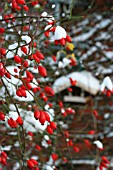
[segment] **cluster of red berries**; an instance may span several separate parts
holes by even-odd
[[[34,160],[36,159],[30,158],[32,159],[27,160],[27,165],[30,170],[39,170],[38,165],[38,161]]]
[[[6,70],[3,64],[3,63],[0,62],[0,76],[3,77],[4,75],[8,78],[10,79],[11,77],[10,73]]]
[[[4,15],[4,21],[7,23],[11,22],[10,21],[14,22],[15,20],[15,18],[13,14],[8,14]],[[4,29],[4,31],[5,31],[5,30]]]
[[[102,159],[99,167],[100,170],[103,170],[104,168],[108,168],[108,164],[110,164],[110,163],[106,156],[102,156],[101,159]]]
[[[67,116],[69,114],[74,114],[75,112],[75,110],[71,108],[65,108],[67,109],[61,108],[61,112],[63,116]]]
[[[68,35],[66,35],[66,38],[62,38],[58,40],[56,40],[54,41],[55,45],[61,44],[63,46],[67,43],[65,42],[70,42],[68,43],[72,42],[72,40],[70,36]]]
[[[17,128],[19,124],[20,126],[23,125],[23,120],[21,116],[17,116],[19,117],[15,120],[11,119],[13,118],[8,118],[8,125],[12,128]],[[3,112],[1,110],[0,113],[0,119],[1,121],[5,121],[5,116]]]
[[[26,5],[24,4],[26,3],[25,0],[12,0],[12,9],[13,11],[17,10],[20,11],[21,10],[21,6],[19,5],[23,5],[23,9],[26,11],[29,11],[29,7]],[[32,1],[31,2],[32,7],[33,6],[37,5],[40,1],[38,0],[34,0]],[[44,5],[46,2],[43,2]],[[41,2],[42,2],[42,1],[41,0]]]
[[[80,150],[78,146],[73,143],[73,142],[69,137],[69,133],[66,129],[64,132],[64,135],[66,139],[67,145],[68,147],[72,147],[73,151],[75,152],[79,152]]]
[[[21,127],[23,124],[23,120],[21,116],[17,116],[19,117],[15,120],[14,120],[11,118],[8,119],[8,125],[12,128],[17,128],[19,124]]]
[[[34,93],[40,90],[42,90],[38,87],[32,88],[31,84],[29,83],[32,83],[34,76],[30,71],[26,70],[26,77],[21,78],[21,79],[23,83],[17,90],[16,92],[17,96],[22,97],[27,97],[26,94],[26,90],[32,90]],[[21,70],[22,66],[26,68],[29,66],[28,63],[28,62],[29,61],[25,60],[17,55],[14,56],[14,60],[17,64],[21,64],[21,66],[19,67]],[[44,60],[44,55],[40,52],[37,50],[36,53],[32,54],[30,57],[31,60],[32,58],[35,62],[39,63],[42,60]],[[43,77],[47,77],[47,72],[45,67],[41,65],[38,65],[38,70],[39,74]],[[49,96],[53,96],[54,95],[54,91],[48,86],[47,85],[44,89],[45,93]],[[18,78],[17,74],[16,77]]]
[[[3,166],[7,165],[7,157],[8,157],[6,152],[2,151],[0,155],[0,162]]]
[[[12,0],[12,9],[13,11],[17,10],[20,11],[21,10],[21,6],[19,5],[23,5],[23,9],[26,11],[29,11],[29,9],[27,5],[25,5],[25,0]]]
[[[57,126],[55,122],[51,122],[50,120],[50,116],[49,115],[46,111],[40,110],[35,110],[34,113],[34,117],[36,120],[40,120],[39,121],[43,126],[46,121],[50,124],[47,126],[47,131],[49,134],[53,134],[53,130],[57,128]]]
[[[46,27],[47,31],[46,29],[44,33],[46,37],[49,37],[50,36],[50,32],[52,32],[57,35],[58,36],[56,36],[54,41],[55,45],[61,44],[63,47],[66,43],[67,42],[72,42],[72,41],[71,37],[67,34],[66,33],[64,29],[65,28],[60,27],[62,26],[56,26],[55,28],[54,24],[55,26],[55,21],[48,22],[48,25]],[[63,33],[63,35],[59,35],[62,34]]]
[[[104,89],[104,90],[105,91],[101,92],[109,97],[111,97],[111,96],[113,93],[113,88],[112,91],[108,89]]]

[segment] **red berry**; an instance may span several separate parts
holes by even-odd
[[[17,128],[17,124],[16,121],[11,118],[9,118],[8,121],[9,126],[13,128]]]
[[[78,147],[74,146],[73,149],[75,152],[79,152],[80,151]]]
[[[26,55],[27,53],[27,48],[24,46],[22,46],[21,49]]]
[[[35,119],[39,119],[40,115],[40,111],[38,110],[37,109],[34,113],[34,115]]]
[[[38,68],[39,74],[43,77],[47,77],[47,72],[45,68],[45,67],[39,65]]]
[[[69,138],[69,133],[66,129],[64,132],[65,137],[68,138]]]
[[[35,166],[35,165],[31,160],[27,160],[27,166],[30,168],[34,168]]]
[[[52,55],[52,58],[55,63],[57,61],[56,56]]]
[[[76,81],[76,80],[71,79],[73,78],[69,78],[70,80],[71,85],[74,86],[75,86],[77,82]]]
[[[47,142],[50,146],[51,142],[52,144],[51,140],[47,140]]]
[[[41,149],[42,148],[38,145],[36,145],[35,147],[39,152]]]
[[[111,97],[111,92],[112,91],[108,90],[107,89],[106,94],[108,97]]]
[[[70,61],[71,61],[70,65],[72,66],[76,66],[76,62],[75,59],[71,58]]]
[[[28,135],[33,137],[33,133],[29,131],[28,134]]]
[[[37,43],[35,41],[33,45],[34,45],[34,49],[35,48],[37,47]]]
[[[64,38],[63,38],[59,40],[61,45],[63,45],[64,46],[66,42]]]
[[[54,96],[54,92],[52,88],[48,86],[46,86],[45,85],[44,90],[47,96],[52,96],[50,97]]]
[[[50,36],[50,32],[49,31],[45,31],[44,34],[47,38]]]
[[[76,111],[71,108],[67,108],[66,111],[67,114],[74,114],[75,112]]]
[[[50,126],[52,129],[56,129],[57,127],[58,126],[54,123],[56,122],[50,122]]]
[[[30,71],[26,70],[26,76],[32,81],[34,77],[32,73]]]
[[[16,121],[18,123],[16,124],[23,125],[23,120],[19,115]]]
[[[1,157],[1,161],[2,165],[6,165],[7,163],[5,158],[3,157]]]
[[[30,161],[32,161],[35,166],[39,164],[38,163],[35,159],[31,158]]]
[[[49,134],[53,134],[53,130],[49,124],[47,127],[47,131]]]
[[[14,72],[17,73],[18,71],[18,69],[16,68],[14,68]]]
[[[6,71],[5,70],[5,69],[2,63],[0,61],[0,76],[4,76]]]
[[[106,156],[102,156],[102,160],[106,163],[109,164],[110,163]]]
[[[0,28],[0,34],[2,34],[6,31],[5,30],[4,28]]]
[[[27,95],[26,96],[26,91],[20,87],[19,87],[16,92],[16,95],[20,97],[26,97]]]
[[[93,135],[95,134],[95,131],[94,130],[90,130],[88,133],[88,134]]]
[[[95,117],[98,117],[98,113],[97,110],[94,110],[93,113]]]
[[[73,146],[73,141],[70,139],[67,143],[68,146]]]
[[[16,0],[12,0],[12,8],[17,9],[18,5],[17,6]]]
[[[53,104],[52,103],[48,103],[49,107],[53,107]]]
[[[84,142],[87,147],[90,147],[91,145],[90,141],[88,139],[84,139]]]
[[[32,90],[35,94],[36,92],[41,90],[42,89],[38,86],[39,87],[34,87]]]
[[[43,126],[44,122],[45,124],[46,118],[44,111],[40,111],[39,123],[40,122]]]
[[[7,22],[9,22],[8,17],[9,19],[8,15],[4,15],[4,18],[5,22],[9,23]]]
[[[24,61],[23,66],[26,68],[29,66],[28,61]]]
[[[25,11],[29,11],[29,7],[27,5],[23,5],[25,6],[23,7]]]
[[[31,58],[32,57],[37,63],[40,63],[40,59],[38,58],[36,54],[32,54]]]
[[[68,161],[69,160],[65,157],[62,158],[63,162],[67,163]]]
[[[17,5],[17,10],[20,11],[21,9],[21,7]]]
[[[40,52],[38,50],[36,51],[36,55],[40,60],[44,60],[44,55]]]
[[[19,56],[15,55],[14,57],[14,61],[19,64],[22,62],[21,58]]]
[[[60,108],[63,108],[63,102],[59,101],[58,103]]]
[[[4,67],[2,63],[0,61],[0,69],[1,71]]]
[[[72,40],[70,36],[68,34],[65,39],[67,42],[72,42]]]
[[[32,89],[32,85],[30,83],[26,83],[26,85],[25,85],[27,90],[31,90]]]
[[[29,26],[23,26],[23,31],[25,31],[29,30]]]
[[[25,1],[23,0],[16,0],[17,4],[24,5],[25,3]]]
[[[11,79],[11,76],[9,72],[5,72],[5,76],[10,79]]]
[[[56,46],[57,45],[60,43],[59,40],[55,40],[54,42]]]
[[[0,111],[0,120],[4,121],[5,120],[5,116],[3,112]]]
[[[11,21],[15,21],[14,15],[13,14],[9,14],[9,18],[10,18],[13,20]]]
[[[1,156],[3,156],[6,160],[7,158],[7,153],[3,151],[1,152]]]
[[[38,1],[35,1],[35,0],[31,2],[32,6],[36,6],[34,5],[38,4]]]
[[[6,49],[2,48],[0,48],[0,53],[3,55],[7,54],[6,53]]]
[[[56,161],[58,159],[58,155],[54,153],[51,155],[53,160]]]
[[[68,91],[71,92],[74,90],[72,88],[68,88]]]
[[[44,111],[46,118],[47,121],[50,122],[50,117],[48,113]]]

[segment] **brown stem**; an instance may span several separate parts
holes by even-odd
[[[24,170],[24,164],[25,150],[25,132],[22,124],[21,128],[22,126],[22,136],[21,135],[19,127],[18,129],[17,129],[19,141],[20,143],[20,149],[22,157],[22,159],[20,161],[20,170]],[[20,117],[20,113],[16,104],[9,92],[6,85],[1,77],[2,84],[3,84],[5,88],[7,93],[15,107],[18,114]],[[22,145],[22,139],[23,137],[23,148]]]

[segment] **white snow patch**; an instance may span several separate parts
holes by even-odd
[[[107,119],[111,116],[109,115],[111,114],[107,113],[105,115],[104,113],[104,118]]]
[[[13,44],[9,45],[9,49],[8,47],[9,50],[13,50],[18,47],[18,43],[16,42]]]
[[[56,6],[55,4],[52,4],[51,8],[52,7],[53,10]]]
[[[21,38],[22,40],[26,41],[27,44],[31,42],[31,37],[27,35],[23,35]]]
[[[44,11],[41,15],[41,17],[47,17],[48,13]]]
[[[0,149],[4,151],[8,151],[12,149],[10,148],[13,146],[9,145],[7,146],[3,146],[5,147],[0,146]]]
[[[97,140],[93,142],[97,147],[97,148],[102,149],[103,149],[103,145],[102,142],[101,142],[98,140]]]
[[[77,81],[76,87],[77,86],[94,95],[96,95],[100,88],[99,80],[94,77],[93,77],[91,73],[86,71],[81,71],[83,72],[74,72],[67,75],[66,77],[62,76],[60,78],[56,79],[53,85],[53,89],[55,93],[59,93],[61,91],[66,89],[71,86],[69,78],[71,78]]]
[[[66,38],[66,32],[64,28],[60,26],[57,26],[55,30],[54,39],[55,40],[59,40],[63,38]]]
[[[19,116],[17,112],[11,111],[9,111],[9,117],[13,119],[14,120],[16,120],[18,117]]]
[[[105,88],[109,88],[107,89],[111,91],[113,90],[113,84],[109,76],[105,77],[101,85],[100,90],[103,92]]]

